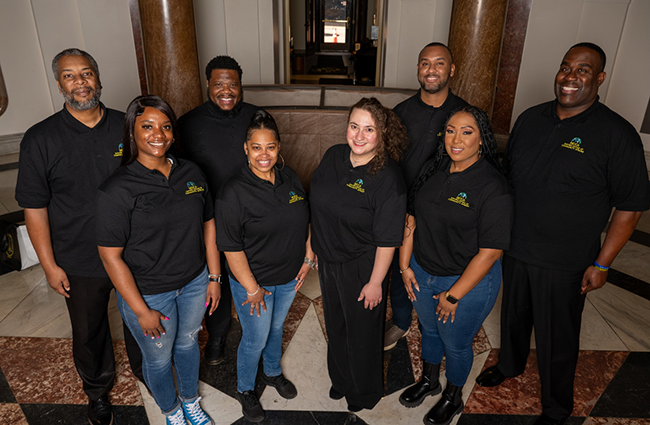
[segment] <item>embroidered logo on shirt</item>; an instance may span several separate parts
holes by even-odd
[[[289,204],[291,204],[299,201],[304,200],[304,198],[296,194],[295,192],[291,191],[289,193],[290,197]]]
[[[198,186],[193,182],[188,180],[187,185],[188,190],[184,193],[187,195],[194,193],[204,192],[205,189],[202,187]]]
[[[457,195],[458,196],[451,198],[453,197],[448,198],[449,201],[456,203],[465,207],[470,207],[470,205],[466,202],[467,197],[466,193],[462,192]]]
[[[114,157],[122,157],[123,155],[123,145],[121,142],[118,146],[118,151],[113,154]]]
[[[584,149],[581,146],[581,139],[577,137],[574,137],[570,142],[564,143],[560,146],[579,152],[580,153],[584,153]]]
[[[363,180],[361,179],[357,179],[355,183],[348,183],[347,186],[351,188],[356,190],[361,193],[365,193],[365,189],[361,186],[363,186]]]
[[[441,137],[443,134],[442,130],[441,133],[440,131],[437,135],[437,137]]]

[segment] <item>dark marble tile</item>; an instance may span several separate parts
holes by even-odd
[[[650,282],[646,282],[642,280],[629,275],[614,269],[610,269],[607,278],[607,282],[633,293],[650,301]]]
[[[627,358],[598,400],[589,416],[602,417],[645,418],[650,418],[650,352],[631,352]]]
[[[606,388],[625,362],[628,352],[588,351],[581,351],[579,355],[574,384],[574,409],[572,414],[576,416],[588,416]],[[597,415],[600,416],[619,416],[617,415]]]
[[[311,303],[310,299],[298,291],[285,320],[284,326],[282,348],[283,354],[296,332],[303,318]]]
[[[5,403],[0,403],[0,424],[7,425],[28,425],[27,420],[24,415],[19,404],[13,403],[3,404]]]
[[[16,403],[15,397],[8,383],[4,374],[0,368],[0,403]]]
[[[313,300],[313,304],[320,324],[326,341],[327,342],[328,340],[325,323],[324,316],[322,297],[323,296],[320,296]]]
[[[272,411],[266,410],[267,417],[263,422],[264,425],[345,425],[350,424],[365,425],[365,422],[355,415],[347,412],[320,412],[298,411]],[[251,423],[242,417],[232,425],[246,425]]]
[[[650,419],[634,418],[622,418],[600,417],[588,417],[582,425],[650,425]]]
[[[526,415],[512,415],[490,414],[462,414],[457,423],[459,425],[531,425],[534,423],[538,416]],[[575,425],[586,424],[584,417],[571,417],[566,421],[565,425]]]
[[[29,425],[79,425],[88,423],[87,414],[87,405],[57,404],[22,404],[21,407]],[[144,406],[113,406],[114,420],[115,425],[140,425],[149,424]]]
[[[638,243],[647,247],[650,247],[650,233],[649,233],[636,229],[630,238],[630,242],[631,241]]]
[[[384,394],[388,395],[401,390],[411,385],[415,382],[413,372],[413,368],[406,338],[401,338],[393,349],[384,353]]]

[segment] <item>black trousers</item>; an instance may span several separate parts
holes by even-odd
[[[542,390],[541,400],[544,414],[559,421],[571,415],[573,408],[573,385],[579,350],[580,329],[585,296],[580,294],[580,285],[584,271],[568,272],[535,267],[504,254],[503,263],[503,295],[501,315],[501,346],[498,368],[505,376],[512,377],[523,374],[530,348],[531,331],[534,325],[539,372]]]
[[[225,337],[227,334],[230,326],[232,315],[231,305],[232,303],[232,297],[229,282],[229,278],[226,267],[226,260],[224,252],[220,252],[221,269],[222,273],[221,296],[217,309],[209,316],[209,307],[206,311],[204,318],[205,318],[205,324],[210,338],[221,337]]]
[[[108,316],[108,305],[111,292],[114,288],[109,278],[82,277],[67,275],[70,283],[70,298],[66,298],[66,303],[71,320],[73,336],[73,356],[76,368],[83,382],[83,389],[91,400],[96,400],[101,397],[108,394],[113,387],[115,372],[115,364],[113,348]],[[136,376],[141,379],[142,375],[141,370],[142,358],[140,350],[131,334],[125,332],[125,341],[129,360]]]
[[[388,278],[384,278],[382,302],[372,310],[364,309],[364,301],[357,301],[362,288],[369,281],[374,263],[375,252],[371,251],[357,259],[344,263],[329,263],[319,259],[319,273],[328,343],[327,357],[329,374],[333,388],[345,396],[349,404],[369,409],[373,408],[383,395],[383,338]]]

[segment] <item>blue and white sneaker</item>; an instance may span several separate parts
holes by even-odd
[[[204,410],[201,407],[199,403],[202,397],[197,397],[194,401],[190,402],[182,402],[182,408],[185,414],[185,418],[190,425],[214,425],[214,423]]]
[[[187,425],[185,418],[183,409],[179,407],[174,413],[167,416],[166,417],[166,425]]]

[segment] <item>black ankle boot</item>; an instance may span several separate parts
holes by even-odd
[[[439,374],[440,364],[435,365],[423,361],[424,367],[421,381],[408,388],[400,395],[399,400],[401,404],[407,407],[414,407],[419,406],[428,395],[438,395],[441,391],[441,386],[438,380]]]
[[[423,420],[425,425],[448,425],[452,420],[456,414],[460,413],[463,409],[464,405],[462,401],[462,386],[458,387],[448,382],[440,400],[425,416]]]

